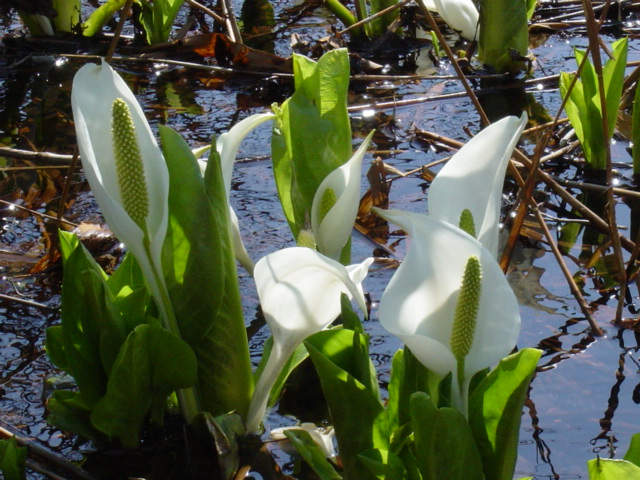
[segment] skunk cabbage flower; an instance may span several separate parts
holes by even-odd
[[[264,257],[256,264],[254,275],[263,313],[272,333],[273,345],[270,355],[255,388],[247,416],[246,427],[248,432],[257,431],[265,411],[270,391],[284,365],[296,349],[306,337],[324,329],[341,314],[340,295],[343,291],[354,298],[363,312],[367,312],[361,285],[374,259],[370,258],[359,264],[346,267],[339,263],[309,248],[303,247],[293,247],[280,250]]]
[[[318,251],[335,260],[339,260],[342,249],[350,237],[359,207],[361,170],[363,159],[374,132],[372,131],[364,141],[350,160],[327,175],[320,184],[314,196],[311,212],[311,224]]]
[[[520,325],[520,318],[517,300],[493,255],[475,239],[456,227],[426,215],[400,211],[375,209],[377,214],[402,228],[409,234],[411,242],[404,260],[392,278],[382,296],[379,306],[379,319],[384,328],[402,340],[421,363],[442,378],[452,373],[452,401],[459,410],[466,414],[466,394],[469,382],[474,374],[496,363],[511,352],[517,341]],[[471,288],[460,287],[464,283],[470,284]],[[470,277],[471,281],[463,282],[463,277]]]
[[[477,239],[497,257],[501,200],[505,173],[513,151],[527,122],[527,117],[525,113],[519,118],[512,116],[504,118],[481,131],[467,143],[451,158],[434,179],[429,189],[428,203],[430,216],[449,223],[458,227],[463,210],[467,210],[473,215]]]
[[[275,117],[276,116],[270,113],[252,115],[244,119],[235,125],[227,132],[220,135],[216,141],[216,149],[220,156],[221,160],[221,167],[224,185],[228,200],[230,196],[231,183],[234,163],[237,152],[242,141],[249,133],[259,125]],[[239,224],[236,213],[230,205],[230,225],[235,255],[236,258],[250,274],[253,274],[254,264],[249,255],[242,241],[239,229]],[[206,164],[201,163],[201,167],[204,171]]]
[[[104,60],[101,65],[87,64],[80,69],[74,78],[71,99],[78,145],[85,173],[93,193],[110,228],[132,253],[140,265],[156,302],[167,320],[174,314],[167,311],[168,306],[161,264],[161,252],[167,231],[169,178],[165,161],[142,110],[135,97],[123,80]]]
[[[433,0],[436,11],[451,28],[459,32],[464,39],[471,41],[475,39],[479,18],[479,13],[473,1],[474,0]],[[429,7],[429,1],[421,0],[427,9]]]

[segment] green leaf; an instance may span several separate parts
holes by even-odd
[[[385,410],[379,398],[376,387],[371,387],[370,368],[362,368],[366,364],[371,365],[366,348],[353,349],[354,342],[364,344],[364,338],[359,334],[349,330],[331,330],[317,333],[307,338],[305,344],[318,373],[336,433],[339,449],[346,477],[355,480],[374,478],[364,467],[358,454],[373,448],[389,450],[389,437]]]
[[[640,467],[626,460],[604,459],[598,459],[591,459],[587,462],[590,480],[640,480]]]
[[[128,337],[120,352],[109,378],[106,395],[98,402],[91,415],[92,424],[112,439],[118,439],[124,448],[134,448],[138,446],[143,423],[150,412],[157,423],[162,421],[165,401],[169,394],[178,389],[191,387],[195,384],[197,375],[197,362],[192,350],[183,340],[158,326],[145,324],[137,327]]]
[[[344,293],[341,293],[341,313],[340,318],[344,327],[345,328],[359,333],[364,335],[365,333],[364,328],[360,319],[356,312],[354,310],[349,296]]]
[[[410,422],[411,418],[410,411],[410,398],[412,394],[419,391],[427,393],[437,403],[439,397],[438,390],[438,384],[440,380],[435,374],[431,372],[418,361],[408,348],[397,351],[393,358],[389,390],[388,411],[390,432],[395,430]]]
[[[591,62],[586,61],[582,70],[580,78],[575,84],[569,95],[565,105],[565,110],[570,121],[582,146],[588,167],[592,169],[601,170],[606,169],[606,143],[603,131],[603,119],[598,80],[594,66]],[[609,139],[613,136],[621,95],[627,56],[627,38],[613,42],[612,48],[614,58],[609,59],[603,67],[603,78],[609,135]],[[574,76],[561,72],[561,92],[563,99],[567,97],[568,88]],[[582,50],[574,49],[576,61],[579,66],[587,53]]]
[[[0,440],[0,469],[2,472],[4,480],[24,480],[26,477],[25,464],[27,451],[27,447],[19,447],[15,435],[9,438]]]
[[[480,0],[479,41],[479,49],[478,58],[483,64],[488,65],[497,73],[504,73],[509,72],[514,74],[523,70],[524,64],[521,58],[527,55],[528,43],[527,0]]]
[[[519,430],[523,406],[530,382],[542,352],[536,349],[526,348],[515,354],[505,358],[485,378],[469,397],[469,420],[478,449],[482,458],[485,476],[493,480],[512,480],[517,455]]]
[[[638,434],[633,435],[631,439],[630,445],[628,450],[624,457],[624,459],[631,462],[636,465],[640,467],[640,433],[636,433]]]
[[[379,449],[371,449],[360,454],[360,459],[367,469],[379,480],[404,480],[406,472],[402,459],[392,452]]]
[[[246,414],[253,386],[250,358],[237,277],[237,272],[229,225],[229,210],[219,162],[214,148],[203,180],[197,161],[188,146],[176,131],[161,126],[160,131],[163,151],[170,172],[169,205],[169,226],[163,252],[163,270],[179,327],[181,337],[191,346],[198,360],[198,393],[202,408],[215,416],[235,410],[242,416]]]
[[[49,413],[47,417],[47,422],[59,429],[67,432],[71,432],[96,442],[101,445],[108,445],[108,439],[104,434],[95,428],[91,422],[91,409],[83,399],[81,393],[65,390],[55,390],[47,405]]]
[[[411,396],[410,404],[411,412],[411,423],[414,431],[415,455],[423,480],[484,480],[481,457],[475,445],[471,429],[465,417],[455,409],[450,407],[437,408],[425,392],[417,392]]]
[[[154,0],[152,4],[144,0],[141,4],[143,8],[140,16],[140,20],[147,35],[147,40],[150,45],[166,42],[169,38],[174,20],[184,0]]]
[[[46,350],[50,353],[51,360],[58,366],[74,377],[79,389],[88,405],[92,406],[103,396],[106,389],[107,376],[103,359],[108,363],[111,356],[106,352],[101,352],[102,328],[118,330],[118,318],[106,296],[108,291],[104,280],[105,274],[82,245],[67,235],[61,235],[64,264],[62,292],[62,302],[61,325],[47,334]],[[119,349],[118,344],[105,346],[111,351]]]
[[[336,471],[330,462],[326,458],[324,453],[320,447],[315,443],[311,436],[306,430],[298,429],[286,429],[284,433],[299,454],[315,472],[321,480],[342,480],[342,478]]]
[[[92,13],[82,26],[84,36],[93,36],[100,31],[105,24],[110,20],[114,13],[123,7],[127,0],[108,0]]]
[[[347,109],[347,99],[349,79],[349,62],[347,50],[339,49],[325,53],[317,63],[301,55],[294,55],[293,60],[296,91],[293,96],[284,102],[280,108],[275,107],[276,120],[272,140],[272,152],[274,172],[278,193],[288,222],[295,239],[310,213],[315,193],[322,180],[332,171],[346,162],[352,155],[351,130]]]

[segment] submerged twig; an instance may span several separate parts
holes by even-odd
[[[0,299],[12,302],[21,303],[33,307],[43,309],[52,310],[56,310],[54,311],[60,310],[56,307],[52,307],[48,305],[42,303],[27,299],[18,297],[15,297],[3,294],[0,294]]]
[[[34,441],[28,438],[16,435],[6,428],[0,426],[0,438],[8,438],[15,437],[17,444],[23,447],[27,447],[28,456],[34,462],[29,466],[34,469],[40,464],[39,460],[43,460],[50,465],[56,467],[68,475],[75,479],[86,480],[97,480],[95,477],[63,457],[50,451]],[[44,470],[49,471],[46,467],[42,466]],[[60,478],[70,478],[68,477],[57,477]]]

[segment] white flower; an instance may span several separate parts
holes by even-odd
[[[167,307],[161,262],[161,252],[167,231],[169,181],[168,170],[162,154],[141,108],[135,97],[124,81],[104,60],[101,65],[87,64],[80,69],[74,78],[71,99],[78,144],[84,171],[93,193],[110,228],[132,253],[142,269],[154,299],[165,316],[174,314],[165,311]],[[118,119],[112,127],[112,115],[115,103],[129,117],[136,132],[122,133],[128,128],[121,126]],[[127,175],[118,177],[118,168],[122,171],[134,171],[138,174],[132,184],[126,185]],[[123,157],[129,154],[138,163],[127,166]],[[119,148],[115,147],[117,140],[123,145]],[[113,131],[119,132],[114,139]]]
[[[433,10],[433,5],[438,13],[447,24],[453,29],[459,32],[464,39],[471,41],[475,39],[479,18],[479,13],[473,1],[473,0],[420,0],[427,9]]]
[[[463,383],[454,401],[464,412],[466,408],[465,389],[474,374],[496,363],[511,352],[517,341],[520,325],[520,318],[517,300],[494,256],[475,239],[456,227],[425,215],[395,210],[375,210],[380,216],[401,227],[409,234],[411,243],[403,261],[386,288],[379,305],[379,319],[384,328],[402,340],[421,363],[442,378],[453,373],[452,396],[456,396],[458,362],[452,350],[452,333],[463,275],[470,258],[477,258],[481,269],[479,296],[474,327],[470,332],[470,348],[463,361]]]
[[[311,249],[304,247],[293,247],[281,250],[263,257],[256,265],[254,274],[263,313],[272,333],[273,346],[268,360],[256,386],[249,409],[246,425],[248,433],[258,430],[263,416],[271,389],[285,363],[305,338],[326,328],[341,313],[340,294],[344,292],[355,298],[362,311],[367,312],[361,285],[373,260],[370,258],[359,264],[347,267]]]
[[[372,131],[360,146],[350,160],[327,175],[320,184],[314,196],[311,212],[311,224],[318,251],[335,260],[339,260],[341,252],[350,237],[358,211],[360,195],[360,185],[362,162],[374,132]]]
[[[430,216],[458,226],[462,212],[469,209],[474,219],[477,239],[497,257],[501,200],[505,174],[511,156],[527,121],[527,117],[525,113],[519,118],[512,116],[503,119],[485,128],[461,148],[447,163],[437,175],[429,188],[428,207]]]

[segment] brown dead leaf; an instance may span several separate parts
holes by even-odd
[[[245,45],[234,42],[226,35],[221,33],[213,33],[209,34],[196,35],[182,40],[182,45],[186,46],[199,55],[205,58],[215,58],[220,65],[227,66],[231,65],[237,68],[254,71],[267,72],[271,72],[292,73],[292,63],[290,58],[281,57],[265,52],[251,48]]]
[[[387,209],[389,204],[389,197],[390,185],[386,179],[386,169],[383,161],[378,157],[372,164],[367,174],[370,187],[361,199],[356,221],[356,227],[360,232],[379,244],[384,245],[389,237],[389,228],[387,222],[371,211],[371,207],[377,207],[383,209]]]

